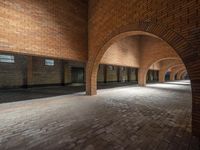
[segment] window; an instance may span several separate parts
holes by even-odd
[[[15,61],[15,60],[13,55],[0,55],[0,62],[9,63],[14,63]]]
[[[48,66],[54,66],[54,60],[50,59],[45,59],[45,65]]]

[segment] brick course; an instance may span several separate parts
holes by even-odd
[[[86,61],[87,57],[87,1],[72,0],[68,1],[62,0],[57,1],[57,0],[44,1],[38,0],[31,1],[15,0],[16,1],[10,0],[2,1],[0,3],[0,50],[31,55],[47,56],[51,57],[68,59]]]

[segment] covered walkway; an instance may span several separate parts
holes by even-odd
[[[139,148],[142,150],[147,149],[152,149],[163,150],[168,149],[185,150],[193,150],[198,149],[198,142],[197,138],[191,136],[191,107],[192,100],[191,89],[189,81],[181,81],[177,82],[169,82],[162,84],[149,84],[147,87],[129,86],[98,90],[98,95],[94,96],[85,96],[83,91],[69,95],[57,96],[49,98],[45,98],[9,103],[0,104],[0,149],[13,149],[17,150],[26,149],[42,149],[46,150],[65,149],[69,150],[74,149],[98,150],[115,149],[119,150],[122,149],[133,150]]]

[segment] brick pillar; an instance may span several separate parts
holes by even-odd
[[[165,70],[161,70],[163,69],[159,70],[159,81],[160,83],[164,83],[165,81],[165,72],[166,74]]]
[[[94,67],[96,68],[92,68],[92,65],[89,63],[87,63],[86,68],[86,95],[96,95],[97,93],[97,78],[98,68],[99,66]]]
[[[26,80],[25,87],[27,87],[27,88],[32,86],[33,85],[32,80],[32,66],[33,68],[32,64],[33,65],[32,63],[33,59],[32,61],[32,56],[28,56],[27,58],[27,62],[26,75]]]
[[[138,82],[139,86],[145,86],[146,84],[146,77],[148,70],[147,68],[139,68],[138,73]]]
[[[171,71],[170,74],[170,81],[174,81],[175,79],[176,72],[175,71]]]

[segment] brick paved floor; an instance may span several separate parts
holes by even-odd
[[[30,149],[37,150],[68,150],[72,149],[77,150],[121,150],[125,149],[130,150],[188,150],[199,150],[197,138],[191,136],[191,92],[189,83],[185,81],[177,82],[162,84],[151,84],[146,87],[129,86],[117,88],[98,90],[98,95],[90,97],[83,94],[85,93],[76,93],[72,95],[68,95],[24,101],[10,103],[0,104],[0,150],[8,149],[11,150],[26,150]]]

